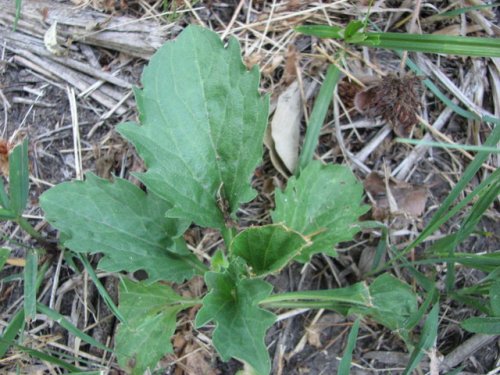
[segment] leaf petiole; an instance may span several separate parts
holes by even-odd
[[[370,296],[367,284],[362,282],[351,286],[337,289],[313,291],[301,291],[276,294],[270,296],[260,301],[260,305],[267,305],[270,307],[294,307],[329,308],[336,307],[340,307],[345,304],[350,305],[370,306]]]

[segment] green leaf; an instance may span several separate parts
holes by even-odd
[[[349,334],[347,344],[342,358],[339,366],[337,374],[340,375],[349,375],[351,366],[352,356],[353,351],[356,345],[360,322],[359,317],[354,323]]]
[[[433,287],[430,291],[424,301],[415,313],[410,316],[406,322],[404,328],[409,331],[416,327],[422,318],[429,307],[437,301],[439,297],[439,293],[436,287]]]
[[[178,221],[165,218],[164,213],[170,208],[169,204],[152,194],[147,194],[131,183],[119,178],[113,183],[88,173],[85,180],[59,184],[41,195],[40,202],[48,221],[67,236],[64,242],[65,246],[76,252],[89,253],[102,252],[106,256],[98,263],[101,269],[113,272],[124,270],[130,272],[141,269],[146,271],[152,281],[160,279],[178,282],[191,278],[195,272],[193,264],[197,259],[192,255],[181,255],[172,251],[172,236],[178,236],[184,229]]]
[[[202,226],[224,228],[225,215],[234,213],[241,203],[247,202],[255,197],[255,191],[251,188],[249,181],[262,156],[262,141],[268,117],[268,98],[259,95],[259,73],[256,67],[249,72],[242,62],[237,41],[231,38],[226,49],[216,33],[196,26],[188,26],[174,42],[168,42],[156,52],[142,75],[143,90],[136,90],[136,96],[142,127],[130,123],[121,125],[118,129],[120,133],[133,143],[148,167],[148,171],[137,176],[149,189],[173,205],[167,213],[168,217],[183,218]],[[227,206],[227,214],[221,211],[220,206]]]
[[[111,350],[92,337],[88,335],[79,329],[74,325],[60,313],[40,303],[36,303],[36,310],[45,315],[51,319],[55,321],[69,332],[79,338],[83,341],[88,343],[91,345],[106,351],[111,352]]]
[[[344,39],[344,28],[336,26],[320,25],[302,25],[304,26],[299,26],[295,28],[296,31],[306,35],[315,36],[321,38],[325,38]]]
[[[353,305],[358,305],[370,307],[371,303],[369,289],[365,282],[360,282],[343,288],[320,290],[308,290],[274,294],[264,299],[259,303],[275,308],[298,308],[306,306],[311,308],[311,304],[317,304],[318,308],[332,309],[338,311],[342,314],[347,315],[349,311],[349,307]]]
[[[462,328],[470,332],[496,335],[500,334],[500,317],[474,317],[464,320],[461,324]]]
[[[344,34],[344,35],[348,42],[356,33],[364,27],[364,22],[357,20],[358,21],[353,21],[349,22],[345,29]]]
[[[245,260],[252,270],[257,276],[263,276],[281,270],[287,263],[300,254],[303,249],[310,245],[309,241],[299,233],[292,230],[280,224],[274,224],[258,227],[251,227],[241,232],[235,237],[230,246],[230,251],[235,255],[239,256]]]
[[[3,333],[0,337],[0,358],[4,358],[9,348],[14,342],[15,339],[19,332],[23,330],[25,322],[24,319],[24,309],[20,309],[12,318],[7,326],[3,329]]]
[[[219,272],[226,268],[228,268],[229,264],[229,262],[227,258],[222,250],[218,249],[214,254],[211,259],[210,266],[212,271]]]
[[[419,341],[413,351],[410,357],[409,362],[405,370],[403,375],[410,375],[420,362],[425,352],[433,346],[435,342],[438,333],[439,303],[436,303],[429,313],[424,325]]]
[[[318,160],[309,164],[301,173],[299,178],[291,177],[284,192],[276,191],[276,208],[272,215],[273,221],[277,223],[281,223],[312,239],[314,243],[294,259],[306,263],[313,254],[323,252],[332,256],[337,255],[333,247],[338,243],[351,240],[360,229],[357,223],[357,219],[368,210],[368,206],[362,205],[363,188],[348,167],[337,165],[323,165]]]
[[[19,216],[20,216],[26,207],[28,197],[29,185],[28,145],[28,142],[26,138],[22,144],[17,145],[12,151],[9,156],[9,175],[10,183],[9,187],[10,199],[10,209]]]
[[[6,248],[0,248],[0,271],[2,270],[10,254],[10,249]]]
[[[371,316],[374,320],[392,330],[399,330],[404,328],[407,322],[417,311],[417,299],[415,294],[409,285],[399,280],[388,273],[385,273],[375,279],[369,288],[372,303],[372,307],[367,308],[360,306],[351,307],[350,313],[359,313]]]
[[[1,208],[0,209],[0,220],[11,220],[16,219],[18,215],[14,212],[13,211]]]
[[[212,320],[217,324],[213,334],[213,343],[224,362],[233,357],[247,363],[255,369],[258,374],[269,374],[271,363],[264,339],[267,329],[275,322],[275,315],[266,310],[260,308],[256,305],[270,294],[272,287],[269,283],[259,279],[235,279],[228,270],[223,273],[208,272],[205,276],[206,283],[210,290],[203,300],[203,307],[198,313],[196,319],[196,326],[200,327]]]
[[[125,320],[121,313],[116,306],[112,298],[109,294],[106,288],[102,283],[95,271],[93,267],[87,257],[81,254],[76,254],[78,258],[82,263],[85,269],[90,277],[100,296],[114,316],[116,316],[120,322],[124,322]]]
[[[500,280],[496,280],[492,285],[489,292],[491,309],[494,316],[500,317]]]
[[[118,362],[122,368],[133,374],[141,375],[149,368],[153,370],[157,362],[167,353],[173,353],[171,339],[176,329],[176,316],[178,312],[193,305],[188,304],[167,285],[159,284],[150,284],[143,282],[135,282],[125,279],[120,286],[120,303],[119,308],[127,322],[119,325],[115,341],[115,346]]]
[[[341,77],[341,72],[337,66],[333,64],[330,64],[327,70],[325,78],[322,84],[318,95],[315,100],[314,105],[309,120],[299,161],[299,168],[296,169],[295,173],[296,177],[300,174],[301,170],[305,169],[313,160],[314,153],[319,143],[319,136],[327,115],[328,108],[332,102],[333,95],[337,84]]]
[[[28,249],[26,256],[26,264],[24,268],[24,304],[25,318],[26,322],[30,322],[35,316],[36,312],[36,295],[37,289],[36,282],[37,284],[38,261],[38,255],[37,251],[32,249]]]
[[[444,35],[432,34],[420,34],[398,33],[380,32],[382,33],[365,33],[366,38],[356,44],[364,46],[375,46],[373,47],[419,52],[482,57],[500,57],[500,44],[497,38],[481,37],[468,37]]]
[[[54,353],[57,355],[51,355],[44,352],[20,345],[14,345],[16,351],[24,353],[33,361],[32,357],[33,358],[36,358],[41,361],[54,364],[69,371],[73,373],[80,370],[79,368],[74,366],[66,361],[57,357],[62,353]],[[74,358],[75,363],[82,359],[80,358]],[[48,351],[47,348],[44,348],[45,351]]]

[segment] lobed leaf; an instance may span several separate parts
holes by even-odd
[[[252,269],[257,276],[263,276],[281,270],[290,261],[295,257],[299,255],[302,250],[307,248],[310,244],[308,240],[300,234],[280,224],[274,224],[258,227],[250,227],[239,233],[233,240],[230,246],[230,250],[233,254],[243,258]]]
[[[222,273],[210,272],[206,273],[205,280],[210,291],[203,300],[203,307],[198,313],[196,319],[196,326],[200,327],[212,320],[217,324],[213,334],[213,343],[223,361],[227,361],[233,357],[247,363],[255,369],[258,374],[269,374],[271,367],[271,363],[264,339],[267,329],[275,322],[275,315],[266,310],[260,308],[256,305],[271,293],[272,287],[269,283],[259,279],[241,279],[232,277],[231,272],[227,271]]]
[[[119,308],[127,322],[119,325],[115,340],[115,349],[120,367],[135,375],[142,375],[149,367],[152,371],[157,363],[166,353],[173,353],[171,338],[175,331],[177,313],[190,305],[183,304],[183,299],[172,290],[169,286],[161,284],[148,284],[144,282],[135,282],[125,279],[120,286],[120,303]]]
[[[135,91],[142,127],[130,123],[119,126],[118,131],[133,144],[148,167],[148,171],[137,176],[146,186],[174,206],[166,213],[170,217],[187,219],[201,226],[223,228],[226,216],[235,212],[241,203],[251,200],[256,195],[248,182],[262,156],[262,142],[268,115],[268,98],[258,95],[259,71],[255,68],[248,72],[241,60],[238,42],[231,38],[226,49],[216,33],[196,26],[188,26],[175,41],[167,43],[157,51],[145,69],[142,78],[144,89]],[[221,205],[227,205],[227,213],[221,211]]]
[[[337,165],[324,165],[318,161],[313,161],[301,172],[299,178],[291,177],[284,192],[276,191],[276,208],[272,215],[273,221],[277,223],[281,223],[312,239],[313,244],[294,259],[306,263],[313,254],[323,252],[332,256],[337,255],[333,247],[340,242],[352,240],[353,236],[360,230],[357,219],[368,210],[368,206],[362,205],[363,188],[348,167]]]
[[[113,184],[92,174],[86,174],[86,181],[76,181],[59,184],[43,194],[40,199],[41,206],[45,212],[46,219],[56,228],[64,234],[64,245],[74,251],[84,253],[102,252],[105,256],[98,265],[101,269],[113,272],[124,270],[130,272],[141,269],[147,272],[151,281],[162,279],[176,282],[180,282],[193,276],[195,272],[194,265],[197,258],[173,244],[172,237],[180,235],[186,228],[176,220],[165,218],[164,214],[172,206],[152,194],[147,194],[131,183],[119,178]]]

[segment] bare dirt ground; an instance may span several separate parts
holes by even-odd
[[[371,215],[390,226],[389,243],[400,249],[420,231],[458,179],[472,156],[465,152],[411,146],[394,142],[398,129],[393,129],[382,112],[374,119],[355,110],[352,98],[362,84],[369,86],[378,78],[407,71],[403,62],[410,57],[443,92],[477,113],[500,114],[500,61],[496,59],[455,57],[411,53],[402,57],[388,50],[347,47],[347,53],[338,59],[344,46],[333,40],[320,40],[294,32],[293,27],[306,23],[344,26],[351,20],[365,17],[368,1],[246,0],[174,1],[124,0],[23,1],[20,21],[14,33],[15,1],[0,0],[0,109],[1,137],[13,143],[27,136],[29,140],[31,172],[30,204],[26,216],[37,228],[53,238],[56,234],[44,220],[37,199],[51,185],[83,176],[89,170],[107,179],[116,176],[129,178],[131,173],[145,168],[135,152],[114,130],[117,124],[137,117],[131,87],[140,84],[140,74],[148,59],[163,42],[174,38],[188,24],[200,24],[218,32],[224,38],[237,37],[247,66],[258,65],[262,73],[262,92],[271,94],[271,107],[275,110],[279,95],[293,82],[298,82],[303,100],[302,136],[328,62],[337,61],[344,74],[321,134],[316,157],[327,163],[341,163],[349,165],[371,193],[366,202],[375,205]],[[282,312],[266,339],[273,363],[273,374],[336,374],[352,321],[338,314],[324,310]],[[51,264],[42,284],[39,300],[69,318],[76,326],[103,343],[112,346],[115,322],[79,261],[64,253],[46,254]],[[497,8],[444,19],[430,17],[453,6],[451,1],[374,1],[369,19],[382,30],[499,37]],[[336,259],[317,255],[307,267],[294,264],[270,280],[278,291],[346,286],[367,277],[381,233],[371,231],[361,234],[356,242],[343,244]],[[476,313],[467,307],[443,301],[436,357],[464,365],[461,374],[493,374],[499,372],[499,338],[482,339],[462,330],[457,323]],[[209,344],[209,330],[195,331],[191,324],[196,310],[185,313],[173,340],[175,352],[160,362],[157,374],[233,374],[242,367],[237,361],[222,364]],[[417,102],[412,106],[430,128],[420,125],[410,130],[414,139],[430,132],[439,140],[481,145],[492,129],[486,124],[463,118],[451,111],[427,89],[416,87]],[[121,373],[114,356],[84,344],[42,314],[26,327],[25,345],[63,358],[80,357],[82,367]],[[369,320],[363,321],[353,358],[352,374],[400,374],[408,361],[408,353],[398,336]],[[273,206],[273,191],[286,184],[286,170],[272,146],[252,181],[260,196],[240,210],[243,225],[270,222],[266,211]],[[22,266],[8,265],[0,275],[0,331],[22,304]],[[0,373],[58,374],[63,370],[13,349],[0,362]],[[461,247],[468,252],[486,252],[499,249],[498,204],[487,213],[479,229],[490,236],[475,235]],[[21,229],[9,223],[2,223],[3,245],[12,249],[11,257],[23,258],[26,246],[37,246]],[[185,235],[191,246],[211,255],[221,238],[213,231],[193,228]],[[401,213],[397,214],[377,197],[385,184],[385,177],[392,177]],[[472,285],[483,276],[477,271],[458,270],[459,285]],[[43,37],[57,21],[57,46],[49,51]],[[97,272],[111,294],[116,298],[117,277]],[[498,167],[497,155],[486,162],[474,185]],[[201,294],[202,283],[197,279],[177,289],[186,293]],[[475,352],[456,353],[470,338],[479,340]],[[454,229],[459,217],[442,228],[434,240]],[[429,373],[429,359],[422,361],[418,374]],[[412,254],[415,259],[425,249],[425,245]],[[405,271],[395,270],[398,277],[406,279]],[[462,6],[484,2],[462,1]],[[95,265],[99,256],[92,256]]]

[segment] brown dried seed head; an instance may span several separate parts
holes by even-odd
[[[421,107],[420,96],[422,91],[421,78],[410,74],[400,77],[391,73],[374,85],[356,95],[354,102],[357,109],[369,117],[374,118],[381,117],[389,123],[398,136],[405,137],[409,136],[414,125],[418,123],[417,113]]]

